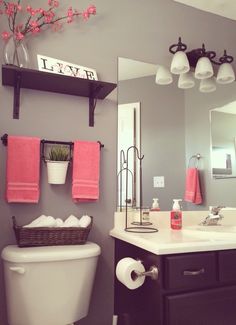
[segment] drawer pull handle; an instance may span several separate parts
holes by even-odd
[[[203,268],[201,268],[201,269],[193,271],[187,270],[186,270],[182,273],[186,276],[195,276],[205,273],[205,269]]]

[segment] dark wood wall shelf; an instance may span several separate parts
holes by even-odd
[[[117,84],[100,81],[85,79],[45,72],[8,65],[2,65],[2,85],[14,87],[13,117],[15,119],[19,119],[20,101],[20,89],[23,88],[44,91],[80,96],[89,98],[89,126],[94,126],[94,112],[97,99],[104,99],[116,88]]]

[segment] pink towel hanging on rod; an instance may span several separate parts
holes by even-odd
[[[98,142],[78,141],[74,141],[73,162],[72,187],[72,197],[75,202],[93,202],[99,199],[99,186],[100,154],[100,145]]]
[[[40,165],[40,139],[35,137],[8,136],[7,163],[6,186],[6,198],[7,202],[11,203],[15,202],[24,203],[37,203],[39,199],[40,192],[39,187]]]
[[[186,178],[185,196],[184,199],[185,201],[190,202],[196,204],[201,204],[202,202],[202,197],[200,187],[199,176],[199,172],[197,168],[196,167],[192,167],[187,169]]]

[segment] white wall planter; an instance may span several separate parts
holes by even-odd
[[[69,161],[46,161],[47,165],[48,179],[48,183],[51,184],[65,184]]]

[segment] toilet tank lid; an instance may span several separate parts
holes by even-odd
[[[1,256],[3,260],[16,263],[18,262],[23,263],[23,262],[27,263],[34,262],[46,262],[67,260],[71,260],[80,259],[98,256],[101,252],[101,248],[96,244],[91,242],[87,242],[86,244],[82,245],[55,246],[30,247],[26,247],[20,248],[15,245],[10,245],[5,247],[2,252]]]

